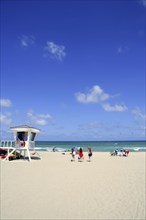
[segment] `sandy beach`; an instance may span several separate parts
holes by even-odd
[[[143,220],[146,218],[145,211],[146,203],[145,185],[146,173],[145,171],[146,153],[130,153],[128,157],[116,157],[112,156],[108,153],[93,153],[92,161],[88,163],[87,153],[85,153],[84,162],[78,162],[76,157],[76,162],[71,162],[71,156],[69,152],[64,154],[57,152],[41,152],[42,160],[33,159],[30,163],[26,160],[6,161],[1,161],[1,220],[12,219],[41,219],[52,219],[64,220],[73,219],[102,219],[107,220],[112,219]]]

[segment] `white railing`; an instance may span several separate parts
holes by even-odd
[[[23,145],[23,141],[21,141],[17,143],[17,141],[12,140],[14,141],[10,140],[1,140],[0,143],[0,148],[10,147],[17,148],[23,148],[24,146]],[[35,147],[35,142],[33,141],[27,141],[29,142],[25,142],[27,143],[27,147],[31,149],[34,149]]]
[[[7,151],[7,155],[4,159],[4,160],[8,160],[11,154],[15,153],[16,156],[16,152],[17,150],[20,154],[21,156],[21,152],[24,151],[24,159],[25,157],[25,153],[26,151],[29,159],[29,161],[31,161],[31,155],[30,151],[34,150],[32,151],[34,151],[33,155],[36,154],[39,156],[40,159],[41,157],[35,150],[35,142],[33,141],[27,141],[25,142],[26,146],[24,145],[22,146],[23,141],[19,141],[19,143],[16,142],[18,141],[6,140],[1,140],[0,143],[0,147],[1,149],[5,149]]]
[[[9,147],[15,147],[15,141],[13,140],[14,141],[10,140],[1,140],[0,143],[0,148]]]

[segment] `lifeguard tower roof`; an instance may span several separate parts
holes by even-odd
[[[36,133],[40,133],[40,129],[26,125],[20,125],[22,126],[18,126],[10,127],[11,131],[17,132],[16,131],[18,132],[25,131],[30,131]]]

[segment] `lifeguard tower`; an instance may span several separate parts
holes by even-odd
[[[20,152],[19,153],[21,156],[22,154],[22,152],[24,152],[23,157],[26,158],[26,152],[29,160],[30,162],[31,160],[31,156],[35,154],[37,154],[40,159],[40,155],[36,152],[35,147],[35,140],[36,136],[40,133],[40,130],[36,128],[25,125],[23,125],[21,126],[10,127],[10,129],[13,133],[14,137],[14,141],[6,141],[5,140],[5,144],[3,140],[2,148],[8,151],[6,158],[4,160],[10,159],[9,158],[12,153]],[[11,144],[9,143],[11,142]]]

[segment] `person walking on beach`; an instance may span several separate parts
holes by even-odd
[[[89,163],[91,161],[92,153],[91,147],[88,147],[88,151]]]
[[[84,157],[82,148],[80,148],[78,154],[78,161],[83,161]]]
[[[70,161],[75,161],[75,157],[76,153],[74,148],[71,149],[72,160]]]

